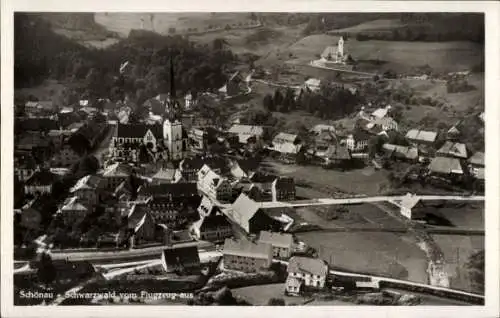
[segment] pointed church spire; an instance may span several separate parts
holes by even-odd
[[[171,55],[170,60],[170,97],[172,101],[175,101],[176,99],[175,80],[174,65],[173,61],[173,57]]]

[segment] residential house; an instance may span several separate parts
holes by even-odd
[[[460,123],[459,121],[458,123],[451,127],[447,132],[446,136],[447,140],[454,141],[458,140],[461,136],[461,132],[458,128],[458,126]]]
[[[469,165],[468,165],[470,173],[476,177],[477,178],[485,180],[484,179],[484,170],[485,166],[484,157],[484,152],[475,152],[468,160]]]
[[[197,99],[193,97],[194,96],[190,93],[187,93],[184,98],[184,101],[185,109],[188,110],[190,109],[197,104]]]
[[[50,113],[54,111],[54,106],[52,101],[29,101],[25,103],[25,109],[26,113],[34,115],[37,114]]]
[[[400,213],[405,217],[411,220],[420,219],[425,216],[426,210],[427,209],[424,203],[418,196],[408,193],[400,202],[396,202],[396,205],[400,207]]]
[[[56,149],[61,147],[64,145],[64,141],[68,139],[71,136],[72,132],[68,130],[64,130],[60,129],[62,130],[52,130],[47,133],[47,136]]]
[[[125,202],[130,201],[133,199],[134,195],[133,189],[128,181],[123,181],[115,190],[113,193],[114,197],[119,201],[117,202]]]
[[[42,197],[37,197],[26,204],[22,207],[21,212],[21,225],[26,228],[32,230],[36,230],[40,229],[40,224],[42,220],[42,216],[41,212],[43,208],[44,200],[46,200]]]
[[[79,198],[80,202],[84,203],[88,208],[92,210],[99,202],[99,192],[102,188],[103,182],[102,178],[100,176],[92,175],[88,175],[76,181],[76,183],[70,190],[71,195],[75,196]]]
[[[235,71],[229,78],[224,86],[219,89],[219,93],[226,97],[233,96],[237,95],[243,92],[244,92],[244,85],[243,87],[244,82],[242,77],[239,71]]]
[[[406,137],[412,144],[417,145],[422,145],[433,146],[435,142],[437,137],[437,133],[432,131],[427,131],[415,129],[412,129],[407,132]]]
[[[163,197],[171,199],[174,201],[196,202],[196,207],[199,203],[200,196],[199,198],[197,187],[195,183],[180,182],[180,183],[169,183],[146,185],[140,187],[138,191],[138,196],[142,199],[146,199],[152,197],[158,198]]]
[[[48,138],[39,133],[28,133],[22,134],[19,139],[15,141],[15,151],[19,153],[29,154],[35,158],[37,158],[39,162],[44,162],[48,160],[51,156],[53,152],[53,145]]]
[[[377,126],[380,130],[386,131],[393,131],[391,130],[397,131],[398,129],[398,124],[393,118],[386,116],[387,117],[379,118],[375,119],[372,123],[368,124],[367,128],[371,131],[376,131]]]
[[[129,180],[131,174],[134,174],[133,169],[130,165],[122,163],[116,163],[107,167],[102,174],[103,180],[103,185],[109,190],[114,190],[121,184],[125,181]]]
[[[346,139],[341,140],[340,144],[346,146],[349,151],[353,152],[361,152],[365,151],[368,147],[368,145],[369,141],[372,136],[367,132],[363,130],[358,128],[353,133],[348,135]]]
[[[134,204],[131,208],[128,217],[128,228],[131,233],[131,237],[130,238],[132,247],[140,245],[146,243],[154,241],[155,237],[156,223],[151,215],[147,206],[142,204]]]
[[[51,166],[56,167],[61,167],[68,168],[72,166],[81,160],[81,155],[76,152],[69,144],[64,144],[58,152],[56,152],[51,161]]]
[[[320,289],[325,287],[327,275],[328,275],[328,265],[324,260],[313,258],[295,256],[290,259],[287,267],[288,277],[285,287],[285,293],[297,294],[301,292],[300,287],[304,286],[316,289]],[[302,281],[298,285],[296,280]]]
[[[226,216],[221,213],[218,214],[214,213],[215,214],[204,215],[197,221],[192,225],[191,230],[194,237],[198,240],[203,240],[213,242],[219,242],[223,241],[227,238],[233,236],[233,231],[231,223],[228,221]]]
[[[386,143],[382,145],[382,149],[384,152],[387,158],[391,158],[395,159],[411,161],[417,161],[419,157],[418,154],[418,148],[417,148]]]
[[[222,202],[230,200],[232,196],[232,188],[227,178],[225,178],[214,172],[208,165],[204,165],[198,173],[198,180],[197,184],[198,190],[211,198]]]
[[[238,137],[239,143],[243,144],[247,144],[251,138],[257,140],[261,139],[264,133],[264,130],[262,126],[257,126],[238,124],[234,124],[228,131],[229,134],[237,135]]]
[[[79,201],[77,196],[67,198],[63,204],[57,212],[58,216],[59,214],[63,221],[66,225],[78,224],[82,220],[90,213],[89,209]]]
[[[301,148],[300,140],[298,136],[294,134],[284,133],[280,133],[274,137],[272,142],[272,146],[269,150],[275,151],[279,153],[283,156],[292,156],[297,155]]]
[[[227,269],[246,272],[253,273],[269,269],[272,263],[272,258],[273,252],[271,244],[242,240],[226,239],[224,245],[223,252],[222,250],[223,256],[224,268]]]
[[[198,156],[190,157],[186,158],[179,163],[179,169],[184,179],[188,182],[198,182],[198,173],[201,168],[206,165],[217,174],[221,174],[225,173],[228,168],[228,165],[226,161],[223,157],[209,155],[207,156]]]
[[[246,195],[242,193],[232,205],[232,220],[248,233],[256,234],[263,230],[275,231],[281,229],[281,223],[267,214],[258,202],[251,199]]]
[[[461,164],[460,160],[456,158],[444,157],[434,157],[431,161],[428,167],[430,174],[441,176],[464,176],[464,171]]]
[[[266,231],[261,231],[259,237],[259,242],[264,243],[271,244],[273,249],[273,257],[276,258],[288,259],[291,256],[293,244],[293,235],[286,233],[272,232]]]
[[[322,157],[324,161],[322,165],[326,168],[334,166],[341,166],[345,165],[353,159],[349,150],[346,146],[338,145],[330,145],[326,151],[324,152]]]
[[[468,152],[465,144],[456,142],[448,141],[446,141],[444,145],[436,152],[437,156],[447,157],[461,159],[467,159],[468,155]]]
[[[336,128],[333,126],[331,125],[320,124],[316,125],[312,128],[311,128],[309,132],[314,134],[317,135],[323,132],[329,132],[335,134],[336,132]]]
[[[180,182],[182,179],[182,175],[179,169],[171,168],[167,168],[163,169],[162,167],[157,173],[152,176],[152,182],[153,184],[174,183]]]
[[[15,176],[17,177],[19,181],[24,182],[30,178],[35,172],[37,167],[36,162],[31,154],[27,154],[23,155],[15,156],[14,171]]]
[[[319,90],[321,86],[321,80],[314,78],[310,78],[304,82],[304,88],[314,92],[320,91]]]
[[[51,194],[52,190],[52,186],[55,182],[59,180],[59,176],[51,172],[47,169],[42,169],[34,172],[34,174],[26,181],[25,186],[25,194]]]
[[[371,116],[370,116],[372,120],[376,120],[378,119],[385,118],[389,113],[392,107],[389,105],[388,105],[385,107],[376,109],[376,110],[372,112]]]
[[[257,169],[258,168],[258,164],[253,160],[234,160],[231,165],[231,169],[230,171],[232,176],[237,179],[248,179],[252,177]]]
[[[271,189],[272,195],[272,201],[291,201],[295,200],[296,196],[296,191],[295,186],[294,179],[290,177],[278,177],[273,181]]]
[[[183,247],[168,247],[163,250],[161,256],[161,263],[164,270],[168,273],[181,273],[185,274],[190,273],[197,273],[201,268],[199,254],[197,246],[185,246]]]

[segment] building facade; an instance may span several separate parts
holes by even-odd
[[[224,268],[244,272],[253,273],[269,269],[272,263],[272,247],[270,244],[260,243],[256,243],[249,241],[243,241],[245,240],[238,241],[231,239],[226,239],[224,244],[223,255]]]

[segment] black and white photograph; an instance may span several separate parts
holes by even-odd
[[[12,179],[5,187],[12,187],[11,210],[1,214],[12,214],[12,295],[14,307],[79,306],[215,306],[368,306],[485,306],[486,197],[486,95],[486,21],[484,12],[329,12],[288,12],[284,3],[279,11],[258,10],[245,12],[161,11],[13,12],[12,65],[13,75],[11,103],[13,120]]]

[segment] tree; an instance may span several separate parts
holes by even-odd
[[[226,46],[228,44],[226,40],[223,38],[217,38],[213,40],[212,45],[213,49],[217,51],[218,50],[223,50]]]
[[[484,292],[485,276],[484,278],[485,267],[485,263],[484,256],[485,258],[484,249],[470,256],[469,260],[466,266],[469,275],[471,279],[472,287],[476,292],[483,294]]]
[[[271,111],[275,111],[275,105],[273,99],[273,97],[269,94],[268,94],[264,97],[263,101],[263,105],[266,110]]]
[[[42,253],[40,256],[40,259],[38,263],[38,269],[37,274],[39,281],[47,285],[51,284],[55,279],[57,274],[55,266],[53,264],[52,259],[50,255],[46,253]]]
[[[273,101],[275,106],[277,107],[282,105],[283,103],[284,98],[283,95],[279,89],[277,89],[274,94]]]
[[[285,306],[285,302],[283,298],[270,298],[267,305],[272,306]]]

